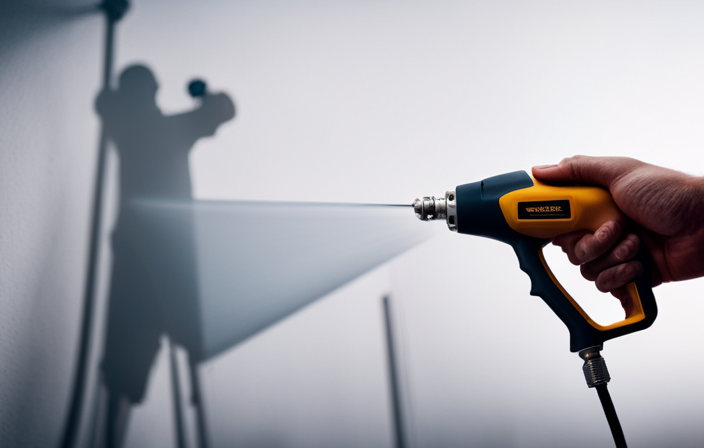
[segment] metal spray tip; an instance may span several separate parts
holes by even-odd
[[[417,217],[421,220],[425,221],[429,220],[442,219],[446,218],[446,202],[444,198],[440,199],[441,198],[436,199],[433,195],[433,197],[424,197],[421,199],[417,198],[413,203],[414,211]]]
[[[447,191],[444,198],[426,197],[415,199],[412,205],[417,218],[423,221],[445,219],[450,230],[456,231],[457,223],[455,197],[454,191]]]

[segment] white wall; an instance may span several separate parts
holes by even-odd
[[[238,104],[238,117],[222,127],[214,139],[200,141],[191,160],[197,195],[202,198],[260,199],[407,203],[417,195],[438,194],[456,185],[580,153],[624,155],[702,175],[704,47],[703,7],[695,3],[647,2],[339,2],[138,2],[119,28],[117,69],[137,61],[150,65],[160,82],[159,103],[166,112],[193,107],[184,90],[187,80],[202,75],[213,90],[227,90]],[[579,358],[568,351],[567,331],[537,298],[528,296],[529,284],[508,246],[446,233],[207,364],[203,371],[213,441],[219,446],[389,446],[389,414],[381,335],[379,295],[390,290],[401,311],[404,372],[410,405],[413,446],[609,446],[610,436],[595,393],[584,386]],[[57,377],[36,372],[60,364],[60,384],[67,384],[71,366],[64,361],[74,348],[96,123],[91,107],[97,89],[100,22],[82,17],[8,49],[22,62],[16,72],[4,68],[1,76],[14,81],[10,103],[3,92],[0,179],[2,226],[2,312],[2,436],[13,442],[39,436],[20,430],[18,415],[28,415],[35,402],[24,397],[52,397],[41,412],[55,415],[67,393],[56,389]],[[656,289],[661,315],[650,330],[608,343],[604,352],[612,374],[611,391],[629,442],[635,446],[701,446],[703,438],[704,392],[700,360],[704,331],[699,323],[701,279]],[[158,385],[134,419],[128,439],[130,446],[144,446],[170,430],[163,361],[154,372]],[[570,283],[575,296],[594,295],[591,284]],[[63,78],[58,90],[48,81]],[[24,378],[35,374],[38,387]]]
[[[137,5],[121,36],[121,61],[148,61],[162,81],[160,104],[175,111],[191,104],[182,91],[185,81],[202,73],[214,88],[226,89],[237,100],[239,117],[222,128],[215,141],[201,141],[192,160],[197,192],[202,198],[230,198],[391,202],[405,203],[419,194],[438,194],[455,185],[538,164],[553,163],[574,153],[626,155],[701,175],[704,113],[702,7],[696,4],[577,2],[311,2],[212,3],[211,8],[194,8],[186,2],[174,3],[166,14],[162,4]],[[449,234],[410,253],[389,266],[392,293],[402,302],[409,393],[412,401],[414,440],[418,446],[553,446],[608,445],[610,437],[596,397],[583,383],[580,360],[568,351],[567,331],[538,299],[528,296],[528,278],[519,271],[511,249],[496,243]],[[605,352],[614,379],[610,387],[630,443],[641,446],[661,446],[668,440],[679,446],[698,446],[704,438],[699,422],[704,412],[700,361],[695,357],[704,339],[695,317],[703,306],[698,298],[701,280],[657,288],[661,314],[653,329],[607,344]],[[233,412],[225,418],[242,440],[257,430],[239,425],[258,409],[277,409],[267,424],[293,446],[300,442],[286,420],[300,418],[295,409],[309,400],[286,402],[279,393],[246,395],[245,389],[266,390],[266,384],[284,382],[289,373],[263,379],[258,373],[276,371],[275,360],[303,341],[308,348],[324,343],[312,334],[336,321],[349,322],[343,299],[331,298],[214,362],[208,386],[214,391],[230,387],[233,393],[210,399],[227,401]],[[570,283],[575,294],[612,305],[603,314],[613,319],[618,310],[612,300],[598,298],[587,282]],[[327,333],[324,344],[346,346],[348,335]],[[379,337],[374,331],[355,342],[373,347]],[[250,387],[231,379],[247,375],[260,380]],[[320,375],[309,380],[333,385],[336,379]],[[301,320],[327,307],[320,320]],[[334,422],[326,419],[317,423],[331,432]],[[273,344],[286,331],[288,343]],[[357,317],[359,329],[371,318]]]
[[[98,122],[91,106],[100,81],[103,25],[99,15],[87,11],[88,1],[37,2],[4,1],[0,6],[0,341],[0,445],[4,447],[29,447],[52,446],[57,443],[67,405],[77,343],[88,227],[88,208],[96,154]]]

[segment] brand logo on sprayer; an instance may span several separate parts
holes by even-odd
[[[557,200],[555,201],[544,201],[522,202],[518,202],[518,219],[528,220],[543,219],[567,219],[571,218],[571,212],[569,200]]]
[[[562,212],[562,206],[544,206],[540,207],[526,207],[525,211],[529,213],[534,213],[539,212],[537,213],[554,212]]]

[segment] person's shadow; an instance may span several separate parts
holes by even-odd
[[[107,409],[103,437],[107,447],[118,447],[122,444],[131,407],[144,399],[150,370],[160,347],[162,335],[187,350],[192,368],[201,357],[202,343],[199,329],[198,288],[192,220],[181,224],[177,249],[161,242],[134,206],[137,201],[191,201],[192,189],[189,168],[189,152],[200,138],[214,135],[218,127],[234,117],[235,109],[232,100],[224,93],[209,94],[203,82],[193,82],[189,87],[191,95],[200,99],[200,105],[191,111],[169,116],[162,114],[156,103],[157,81],[150,69],[142,65],[133,65],[124,70],[120,76],[118,90],[102,90],[96,101],[96,107],[109,138],[115,143],[119,156],[119,214],[112,238],[113,260],[104,351],[102,361],[102,382],[107,392]],[[193,388],[194,400],[200,394]]]

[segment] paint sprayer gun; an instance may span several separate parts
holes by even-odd
[[[605,341],[647,328],[655,321],[657,308],[651,285],[652,260],[642,244],[636,259],[642,263],[644,270],[642,275],[626,287],[632,304],[623,320],[606,326],[596,324],[561,285],[548,267],[541,249],[557,235],[580,230],[595,231],[605,222],[623,216],[606,189],[592,186],[553,186],[542,183],[528,175],[525,171],[518,171],[459,186],[453,191],[448,191],[443,198],[426,197],[414,200],[413,207],[417,217],[422,220],[445,220],[450,230],[460,233],[481,236],[504,242],[512,246],[518,258],[521,270],[527,273],[532,283],[530,294],[541,297],[567,327],[570,333],[570,351],[578,353],[585,362],[583,368],[588,386],[597,388],[617,446],[627,446],[606,387],[610,378],[604,360],[600,354]]]

